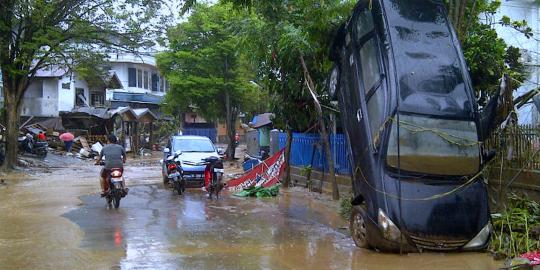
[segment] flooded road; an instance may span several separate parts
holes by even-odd
[[[393,255],[355,248],[346,229],[346,222],[339,217],[336,204],[317,194],[311,194],[296,188],[283,192],[276,198],[265,199],[239,198],[226,194],[218,200],[211,201],[199,190],[190,190],[181,197],[162,187],[158,165],[128,166],[125,173],[130,191],[118,210],[107,209],[104,199],[99,198],[97,176],[100,168],[85,164],[71,167],[57,168],[51,172],[8,179],[7,184],[0,187],[0,269],[230,269],[472,269],[496,269],[498,264],[489,255],[476,253]]]

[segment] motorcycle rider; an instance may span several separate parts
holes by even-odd
[[[107,179],[110,173],[112,168],[119,168],[123,170],[123,165],[126,161],[126,154],[124,149],[121,145],[117,144],[117,138],[114,134],[110,134],[107,138],[107,143],[102,149],[98,158],[96,161],[96,165],[99,165],[103,158],[105,157],[104,163],[105,164],[101,171],[100,176],[100,183],[102,191],[101,196],[105,197],[109,189]],[[128,189],[124,187],[124,183],[122,183],[122,187],[127,194]]]

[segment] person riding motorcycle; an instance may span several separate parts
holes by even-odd
[[[105,197],[109,189],[107,178],[113,168],[119,168],[123,170],[123,165],[126,161],[126,153],[124,149],[121,145],[117,144],[117,138],[114,134],[110,134],[107,138],[107,144],[103,148],[100,153],[98,158],[96,161],[96,165],[99,165],[104,157],[104,166],[101,171],[100,176],[100,183],[102,191],[101,196]],[[121,187],[127,191],[123,185],[125,184],[123,182]]]

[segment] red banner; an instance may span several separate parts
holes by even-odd
[[[254,167],[239,178],[234,179],[227,182],[227,189],[234,192],[243,190],[244,188],[248,188],[254,186],[258,186],[269,187],[274,185],[280,182],[280,178],[286,166],[285,158],[284,153],[284,149],[283,149],[271,157]]]

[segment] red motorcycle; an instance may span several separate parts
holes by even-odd
[[[205,179],[205,187],[210,199],[212,199],[214,194],[216,198],[219,198],[219,194],[225,185],[222,181],[223,180],[224,170],[223,163],[220,158],[216,157],[210,157],[203,160],[206,164],[204,175]]]

